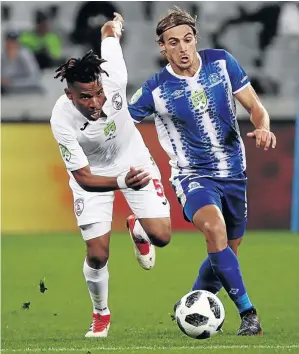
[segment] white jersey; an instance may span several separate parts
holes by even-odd
[[[51,121],[51,127],[55,138],[58,142],[61,154],[71,179],[71,185],[76,182],[71,172],[89,165],[92,173],[96,175],[109,176],[117,176],[127,170],[132,166],[137,167],[143,165],[151,164],[149,152],[143,141],[141,135],[135,126],[128,110],[126,98],[127,71],[121,47],[117,38],[110,37],[103,40],[102,45],[102,57],[108,61],[102,64],[102,68],[109,74],[108,78],[104,73],[101,78],[106,101],[102,109],[108,118],[100,118],[96,121],[92,122],[88,120],[76,109],[71,100],[68,99],[66,95],[61,96],[57,101],[52,112]]]

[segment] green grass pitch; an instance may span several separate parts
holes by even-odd
[[[82,272],[82,266],[85,253],[85,248],[80,234],[69,234],[30,236],[2,235],[2,352],[7,353],[82,353],[86,354],[111,353],[171,353],[175,354],[194,353],[248,354],[299,353],[299,235],[286,232],[248,232],[241,247],[240,260],[249,295],[259,311],[262,322],[264,334],[258,337],[245,338],[236,336],[236,331],[240,323],[237,311],[223,290],[220,295],[226,310],[226,317],[223,332],[207,340],[194,340],[181,333],[175,323],[170,320],[170,314],[174,303],[189,290],[196,276],[199,264],[205,256],[205,244],[201,235],[193,233],[175,234],[171,243],[167,248],[157,250],[156,267],[150,271],[145,271],[139,267],[133,254],[133,248],[128,235],[113,233],[109,265],[110,277],[109,307],[113,316],[108,339],[85,339],[84,335],[90,325],[92,308]],[[43,293],[39,291],[39,280],[43,279],[48,290]],[[30,309],[22,309],[23,302],[30,302]]]

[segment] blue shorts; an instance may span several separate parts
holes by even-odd
[[[247,220],[247,201],[246,197],[247,181],[246,173],[244,172],[232,178],[199,177],[195,174],[177,176],[173,179],[172,184],[178,199],[183,207],[184,216],[187,221],[192,222],[194,214],[202,207],[212,204],[217,206],[223,214],[226,225],[228,239],[231,240],[239,238],[243,236],[245,231]]]

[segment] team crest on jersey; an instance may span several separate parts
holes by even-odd
[[[191,100],[194,107],[195,108],[199,108],[197,109],[203,110],[207,105],[207,99],[206,94],[204,90],[196,90],[192,92],[191,96]]]
[[[82,213],[84,209],[84,200],[81,198],[77,199],[76,198],[74,205],[74,210],[77,216],[80,216]]]
[[[139,88],[136,92],[132,97],[130,103],[131,104],[135,104],[139,99],[142,95],[142,88]]]
[[[120,110],[122,108],[123,102],[121,95],[119,93],[115,93],[112,98],[112,105],[115,110]]]
[[[105,126],[104,131],[104,135],[107,137],[105,141],[107,141],[112,139],[116,137],[116,125],[114,121],[111,121]]]
[[[218,73],[213,73],[209,75],[209,80],[211,84],[211,86],[214,86],[222,82],[222,81]]]
[[[64,145],[60,144],[59,145],[59,146],[61,153],[62,156],[65,161],[69,162],[71,158],[71,154],[70,152]]]

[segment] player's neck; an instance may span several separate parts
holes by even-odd
[[[180,76],[192,77],[196,74],[200,67],[201,61],[199,60],[201,60],[199,56],[196,56],[195,60],[194,61],[191,66],[187,69],[183,69],[174,64],[175,65],[171,65],[172,69],[174,72],[176,74]]]

